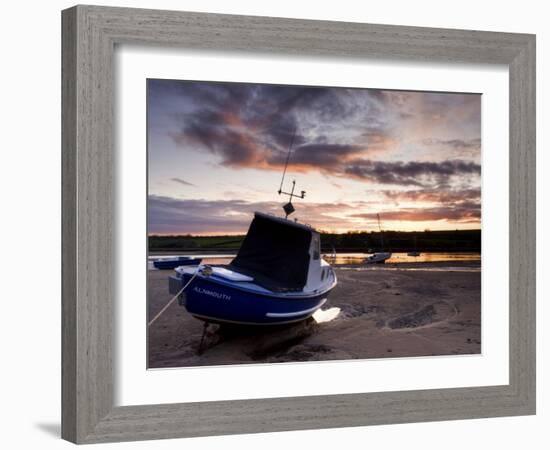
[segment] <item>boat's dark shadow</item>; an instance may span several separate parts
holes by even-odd
[[[210,325],[202,352],[207,352],[212,347],[226,343],[231,343],[235,345],[241,345],[245,353],[254,360],[264,359],[268,357],[285,351],[317,332],[319,326],[312,317],[302,321],[290,324],[263,326],[223,324],[212,324]]]

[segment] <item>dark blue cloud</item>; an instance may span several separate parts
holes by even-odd
[[[358,179],[362,179],[381,184],[402,185],[423,186],[446,185],[451,177],[466,175],[480,175],[481,171],[481,165],[469,161],[455,160],[450,160],[439,162],[413,161],[405,162],[398,161],[393,162],[365,160],[357,160],[345,167],[345,173]]]
[[[197,144],[220,157],[220,164],[236,167],[256,167],[262,169],[279,169],[286,158],[286,153],[292,140],[296,154],[291,163],[297,161],[303,167],[317,168],[317,161],[335,161],[340,156],[347,157],[349,152],[368,151],[369,147],[379,145],[386,137],[388,125],[381,119],[380,105],[385,99],[384,94],[378,91],[315,87],[283,86],[237,83],[184,82],[165,80],[149,80],[148,100],[151,109],[157,111],[159,103],[181,104],[181,111],[174,111],[172,118],[177,127],[170,134],[173,140],[181,146],[193,148]],[[352,119],[361,121],[360,128],[357,132],[347,123],[348,131],[362,142],[342,141],[341,136],[344,124]],[[363,96],[363,102],[357,102],[357,95]],[[320,155],[321,153],[335,152],[331,155]],[[149,119],[155,120],[153,112]],[[315,128],[315,135],[310,134]]]
[[[255,211],[259,211],[272,214],[281,215],[283,202],[250,202],[238,199],[216,200],[194,199],[177,199],[163,196],[149,195],[148,200],[148,234],[203,234],[224,232],[230,234],[245,233]],[[300,219],[308,217],[306,222],[320,228],[327,225],[327,218],[333,213],[367,206],[369,202],[356,202],[352,204],[340,203],[311,203],[303,202],[295,216]]]

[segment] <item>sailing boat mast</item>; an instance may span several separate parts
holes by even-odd
[[[379,228],[381,243],[381,251],[385,250],[384,249],[384,240],[382,231],[381,226],[380,217],[378,213],[377,214],[377,219]]]
[[[285,219],[296,210],[292,204],[292,200],[294,197],[304,199],[306,192],[302,190],[300,195],[294,193],[295,185],[296,183],[294,179],[292,182],[292,187],[291,192],[287,192],[283,191],[283,185],[287,169],[289,163],[293,145],[296,133],[296,127],[295,127],[290,143],[284,168],[280,185],[278,192],[279,195],[283,194],[285,195],[289,195],[289,202],[282,206],[285,213]]]
[[[286,159],[284,168],[280,185],[278,192],[279,196],[282,192],[282,189],[287,169],[291,154],[292,148],[296,133],[296,128],[294,128],[294,131],[292,135]]]

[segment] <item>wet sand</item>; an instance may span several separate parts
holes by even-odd
[[[204,324],[190,315],[185,309],[174,302],[149,328],[149,368],[214,365],[333,360],[444,355],[477,354],[481,353],[481,274],[478,263],[452,263],[452,268],[442,263],[416,263],[412,264],[394,264],[365,268],[349,266],[335,268],[339,281],[323,308],[324,313],[314,315],[319,320],[311,319],[294,325],[247,328],[212,325],[208,327],[202,354],[198,351]],[[149,318],[153,317],[170,299],[167,280],[172,271],[148,270]]]

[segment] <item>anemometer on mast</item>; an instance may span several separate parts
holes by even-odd
[[[295,127],[290,143],[288,152],[280,185],[278,192],[279,195],[283,194],[289,196],[289,202],[283,205],[283,209],[286,215],[285,218],[286,218],[295,211],[295,209],[292,203],[292,200],[294,197],[304,199],[306,192],[302,190],[300,195],[294,193],[296,181],[294,179],[292,182],[292,188],[290,192],[283,191],[283,185],[285,177],[291,154],[292,148],[296,133],[296,127]]]

